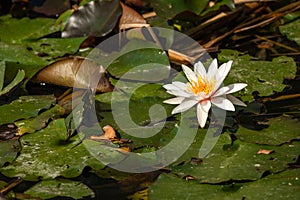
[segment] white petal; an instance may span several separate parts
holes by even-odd
[[[232,84],[227,86],[226,87],[230,88],[228,92],[225,94],[228,94],[233,93],[242,89],[246,87],[247,85],[248,84],[240,83],[234,83],[236,84]]]
[[[184,97],[188,98],[192,96],[192,95],[184,91],[180,90],[169,90],[166,92],[175,96],[182,97]]]
[[[194,64],[194,70],[195,74],[201,76],[203,78],[205,78],[206,74],[206,70],[204,66],[201,61],[198,61],[198,62]]]
[[[214,97],[216,97],[224,95],[230,90],[230,88],[226,86],[225,86],[221,88],[212,95]]]
[[[217,72],[215,79],[216,77],[217,82],[215,86],[216,89],[218,89],[223,82],[226,77],[228,74],[231,68],[232,62],[233,61],[228,61],[228,62],[221,65],[218,69],[218,74]]]
[[[186,111],[187,110],[194,106],[194,105],[198,103],[198,101],[194,100],[190,100],[190,99],[188,100],[183,100],[180,105],[179,105],[172,110],[172,114],[174,114]]]
[[[211,106],[211,102],[209,101],[204,101],[200,102],[197,106],[197,116],[198,122],[201,128],[203,128],[205,126],[208,115],[209,110]]]
[[[179,90],[181,89],[176,86],[177,85],[171,84],[167,84],[163,86],[166,90]]]
[[[231,68],[231,66],[233,62],[234,61],[228,61],[228,62],[223,64],[218,68],[218,72],[220,76],[225,78],[228,74]]]
[[[172,104],[179,104],[186,98],[182,97],[178,97],[174,98],[163,101],[163,103]]]
[[[246,107],[247,105],[243,102],[235,97],[231,95],[227,95],[227,99],[231,101],[234,105],[242,106]]]
[[[187,86],[187,84],[182,82],[176,81],[172,83],[174,85],[178,88],[182,90],[186,90]]]
[[[188,67],[184,65],[182,65],[182,68],[186,76],[190,83],[191,82],[196,82],[197,80],[197,78],[194,72]]]
[[[209,80],[213,79],[216,75],[218,70],[218,68],[217,59],[214,59],[210,65],[208,70],[206,78]]]
[[[222,109],[230,111],[235,111],[235,108],[231,101],[230,101],[227,99],[223,97],[214,97],[216,98],[212,98],[211,101],[213,104]]]

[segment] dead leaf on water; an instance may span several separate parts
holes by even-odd
[[[55,62],[49,65],[36,74],[32,80],[34,81],[69,87],[84,88],[84,89],[93,88],[93,86],[98,80],[98,84],[96,86],[96,92],[109,92],[113,90],[113,87],[109,81],[106,71],[102,66],[96,63],[91,60],[85,59],[81,57],[71,57],[69,58],[63,59]]]
[[[119,29],[122,30],[128,29],[131,28],[135,28],[148,27],[149,25],[143,17],[137,12],[128,6],[124,4],[121,1],[121,5],[122,7],[123,13],[120,19],[119,25]]]
[[[268,155],[274,152],[274,150],[261,149],[256,153],[259,154],[263,154]]]

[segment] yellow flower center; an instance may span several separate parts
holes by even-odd
[[[198,75],[198,77],[197,81],[193,81],[188,83],[189,87],[189,90],[195,94],[196,95],[201,92],[204,92],[206,95],[210,93],[214,85],[214,81],[208,82],[207,80],[203,80],[200,75],[199,77]]]

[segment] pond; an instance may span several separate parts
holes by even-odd
[[[58,0],[52,3],[48,0],[40,1],[4,1],[0,5],[0,199],[210,199],[300,199],[300,131],[300,90],[299,86],[300,42],[300,2],[293,1],[206,0],[202,1],[144,0],[93,0],[74,1]]]

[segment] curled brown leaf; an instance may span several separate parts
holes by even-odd
[[[122,30],[132,28],[136,28],[145,27],[149,26],[144,18],[137,12],[133,9],[126,5],[121,2],[121,6],[122,6],[123,13],[120,19],[119,25],[119,29]]]
[[[55,62],[49,65],[37,73],[32,80],[34,81],[47,83],[62,86],[73,87],[87,89],[95,88],[97,92],[109,92],[113,90],[113,87],[110,82],[107,75],[106,70],[102,66],[95,62],[91,60],[80,57],[71,57],[69,58],[63,59]]]

